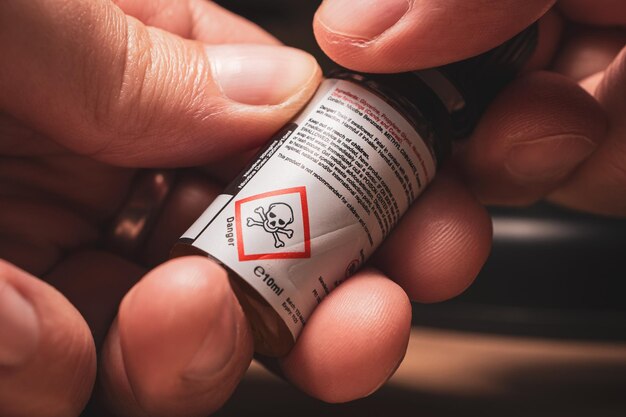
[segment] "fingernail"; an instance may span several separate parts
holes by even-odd
[[[186,378],[198,380],[207,379],[213,377],[229,363],[235,351],[238,335],[238,329],[235,317],[235,300],[233,295],[224,298],[223,306],[219,309],[220,315],[216,317],[207,319],[212,321],[213,325],[209,331],[199,349],[190,362],[184,373]]]
[[[219,87],[223,95],[230,99],[244,104],[257,105],[273,105],[282,103],[298,92],[312,79],[313,75],[318,69],[317,63],[312,56],[302,51],[292,48],[280,46],[258,45],[222,45],[206,47],[211,65],[214,80]]]
[[[6,282],[0,282],[0,366],[16,366],[23,363],[32,356],[36,349],[39,337],[39,325],[36,313],[33,307],[19,292]]]
[[[568,174],[595,150],[596,144],[584,136],[570,135],[560,135],[540,139],[522,144],[515,145],[509,152],[506,161],[506,167],[513,176],[525,181],[551,181],[560,179]]]
[[[325,0],[318,11],[318,19],[326,28],[335,33],[350,37],[370,40],[380,35],[396,24],[406,13],[410,8],[412,0]]]

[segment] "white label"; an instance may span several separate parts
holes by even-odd
[[[332,79],[324,81],[310,103],[292,123],[288,125],[248,168],[207,210],[183,237],[240,275],[266,299],[282,317],[296,339],[312,312],[325,296],[350,275],[369,257],[432,178],[435,172],[435,162],[430,150],[412,126],[393,108],[377,95],[349,81]]]

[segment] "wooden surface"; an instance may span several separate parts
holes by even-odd
[[[451,416],[497,416],[507,417],[526,416],[575,417],[579,416],[600,417],[626,417],[626,343],[565,341],[486,335],[417,328],[413,330],[406,358],[394,377],[377,393],[365,399],[346,404],[330,405],[311,399],[254,363],[241,385],[219,416],[408,416],[432,417]]]

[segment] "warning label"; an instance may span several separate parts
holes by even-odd
[[[293,188],[268,192],[235,201],[235,220],[237,231],[237,246],[240,261],[263,259],[308,258],[310,254],[310,236],[306,192],[304,187]]]
[[[296,338],[317,304],[349,275],[355,272],[389,233],[409,206],[434,176],[435,162],[430,150],[408,121],[376,94],[349,81],[331,79],[324,82],[313,99],[295,120],[278,133],[274,139],[183,236],[247,280],[282,316]]]
[[[408,124],[403,118],[400,123],[394,122],[388,113],[376,105],[381,100],[368,92],[361,94],[353,89],[335,88],[326,99],[327,104],[320,104],[312,115],[304,120],[297,133],[284,144],[277,156],[311,174],[345,204],[367,235],[370,245],[374,246],[374,240],[368,224],[368,218],[374,218],[380,236],[385,237],[401,216],[404,208],[414,200],[421,189],[430,181],[433,167],[432,157],[428,151],[424,155],[423,142],[414,143],[408,136],[416,133],[410,126],[398,126]],[[349,198],[356,200],[358,207],[353,205]]]

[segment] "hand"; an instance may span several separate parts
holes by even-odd
[[[94,394],[119,416],[201,416],[218,409],[230,395],[252,359],[252,342],[247,323],[220,267],[203,257],[180,258],[147,270],[165,259],[175,239],[206,207],[224,185],[209,180],[204,169],[182,171],[144,248],[128,259],[101,248],[108,223],[124,202],[139,168],[208,165],[212,169],[232,165],[223,158],[258,147],[294,115],[312,94],[320,78],[320,70],[309,55],[277,45],[277,41],[254,25],[210,3],[199,0],[119,0],[114,4],[107,0],[11,0],[0,2],[0,92],[0,193],[0,255],[7,261],[0,261],[0,416],[75,417]],[[286,377],[310,394],[327,401],[345,401],[370,394],[392,374],[404,355],[410,328],[410,305],[405,292],[382,273],[367,269],[338,288],[316,309],[292,353],[279,363]],[[379,265],[405,287],[412,298],[429,301],[450,297],[466,287],[481,267],[490,246],[489,220],[479,203],[446,171],[403,220],[405,228],[392,237]]]
[[[379,72],[403,71],[439,65],[469,57],[494,47],[541,17],[539,47],[529,67],[534,70],[545,68],[551,71],[530,71],[507,87],[489,108],[470,140],[460,145],[454,160],[469,187],[484,203],[507,204],[528,204],[544,198],[571,208],[607,215],[626,216],[626,51],[626,4],[618,0],[561,0],[552,8],[554,0],[504,0],[495,2],[486,0],[452,0],[444,2],[423,2],[400,0],[350,2],[346,0],[326,0],[317,12],[314,26],[317,39],[326,53],[342,65],[362,71]],[[585,28],[573,22],[595,25]],[[604,30],[601,25],[617,27]]]

